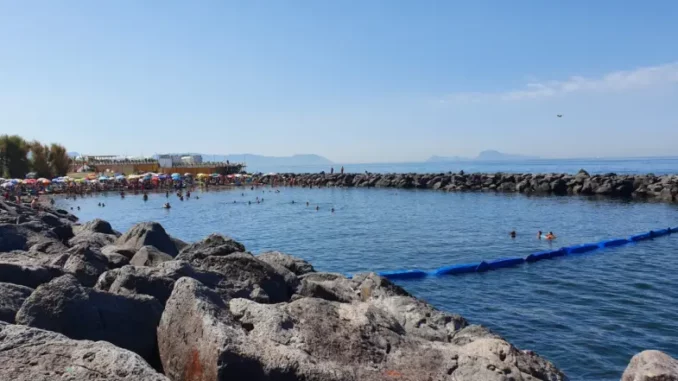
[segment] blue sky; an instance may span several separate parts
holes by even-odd
[[[318,153],[338,162],[422,161],[431,155],[472,156],[485,149],[553,157],[678,155],[678,11],[677,1],[466,1],[170,1],[0,1],[0,133],[17,133],[31,139],[65,144],[72,151],[95,154],[149,155],[158,152],[253,153],[272,155]]]

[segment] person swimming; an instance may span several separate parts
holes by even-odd
[[[143,201],[148,201],[148,196],[145,192],[143,195]]]
[[[319,209],[319,206],[316,206],[316,211],[320,210]]]
[[[248,201],[248,205],[251,205],[251,201]]]
[[[517,234],[515,230],[514,230],[509,233],[509,234],[511,238],[516,238],[516,236]]]
[[[184,201],[184,197],[182,196],[179,197],[180,201]]]
[[[553,232],[549,232],[546,237],[547,240],[554,240],[556,237]]]
[[[80,208],[81,207],[77,206],[77,210],[80,210]]]
[[[333,208],[331,208],[331,213],[334,213],[335,211],[335,209]]]
[[[307,206],[309,206],[309,202],[307,200],[306,205]]]
[[[544,233],[540,230],[539,229],[537,236],[538,239],[542,239],[542,234]]]
[[[165,193],[166,198],[169,198],[169,191],[166,191],[166,195]]]
[[[293,200],[290,202],[293,204],[295,204],[295,201]]]
[[[105,207],[105,203],[102,203],[101,206],[104,207]]]
[[[101,203],[98,203],[98,206],[101,207],[102,206]],[[71,209],[72,209],[72,208],[71,207]]]
[[[163,206],[163,208],[168,209],[172,208],[171,207],[169,203],[165,203]]]

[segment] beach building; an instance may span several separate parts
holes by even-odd
[[[181,154],[160,154],[157,158],[127,157],[112,155],[85,155],[77,157],[73,162],[73,172],[81,172],[112,173],[128,175],[132,174],[149,173],[161,173],[170,174],[175,173],[196,175],[200,173],[211,174],[216,173],[224,175],[239,173],[245,169],[245,165],[241,163],[219,162],[204,162],[201,155]]]

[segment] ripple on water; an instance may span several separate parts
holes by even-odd
[[[632,203],[618,200],[598,201],[574,197],[533,197],[477,193],[453,194],[424,191],[399,191],[372,189],[282,189],[281,193],[264,193],[265,203],[248,205],[262,192],[245,190],[225,191],[195,192],[201,198],[181,202],[171,195],[172,210],[161,209],[165,196],[153,194],[145,204],[140,197],[129,196],[123,200],[112,195],[57,202],[61,207],[80,206],[79,215],[83,221],[99,217],[111,222],[116,229],[124,231],[139,221],[152,220],[162,223],[169,233],[188,241],[198,240],[213,232],[227,234],[243,242],[250,251],[280,250],[305,258],[320,270],[350,273],[369,270],[432,269],[445,265],[514,256],[525,256],[532,252],[629,235],[661,227],[678,225],[678,206],[657,203]],[[677,234],[645,242],[573,256],[562,257],[492,272],[398,282],[412,293],[443,309],[464,315],[471,322],[486,325],[504,336],[518,347],[532,349],[554,362],[574,380],[618,380],[631,357],[642,349],[655,348],[678,357],[678,281]],[[537,230],[553,231],[559,236],[556,243],[536,239]],[[517,239],[509,239],[508,232],[514,229],[519,233]],[[103,197],[107,208],[96,207]]]

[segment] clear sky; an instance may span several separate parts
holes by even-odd
[[[678,0],[467,1],[272,1],[136,1],[58,1],[0,0],[0,133],[14,133],[47,142],[58,142],[79,153],[135,155],[183,151],[218,154],[255,153],[269,155],[316,153],[338,162],[419,161],[434,155],[473,156],[485,149],[553,157],[678,155]]]

